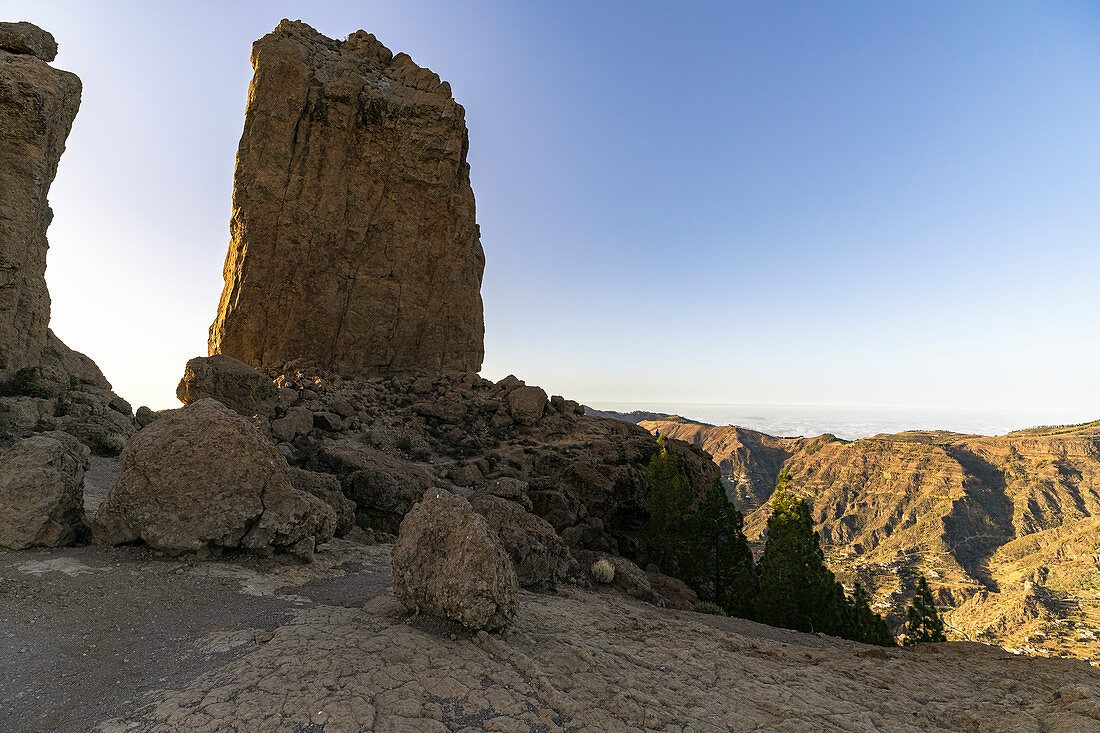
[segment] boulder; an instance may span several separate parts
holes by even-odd
[[[313,429],[314,421],[313,413],[309,408],[302,406],[289,408],[284,416],[271,422],[272,435],[279,441],[289,442],[301,436],[306,435]]]
[[[341,477],[344,492],[368,518],[372,528],[395,535],[404,516],[432,485],[432,480],[421,468],[410,462],[386,454],[379,450],[357,443],[326,440],[316,454],[315,459],[318,466]]]
[[[528,494],[529,484],[521,480],[509,477],[501,477],[490,482],[480,489],[482,492],[518,503],[528,511],[533,511],[533,504]]]
[[[28,54],[46,62],[54,61],[58,51],[57,44],[52,34],[26,21],[18,22],[0,22],[0,50],[15,54]]]
[[[126,443],[137,431],[134,420],[130,415],[121,413],[111,409],[104,409],[83,417],[67,417],[60,423],[59,428],[79,439],[97,455],[116,456],[122,451]]]
[[[321,411],[313,414],[313,424],[321,430],[328,432],[341,432],[347,429],[348,421],[344,418],[333,412]]]
[[[544,390],[535,386],[520,386],[507,394],[507,403],[510,416],[518,423],[522,425],[531,425],[538,421],[543,415],[547,402],[547,396]]]
[[[664,599],[666,607],[678,610],[690,610],[699,600],[696,593],[680,579],[657,572],[646,572],[647,578],[653,591]]]
[[[325,502],[333,511],[336,517],[335,536],[343,536],[355,526],[356,504],[344,495],[340,482],[336,477],[329,474],[319,473],[291,467],[289,473],[291,483],[295,489],[305,492]]]
[[[49,335],[50,299],[44,276],[48,246],[46,231],[53,216],[46,197],[80,103],[81,81],[74,74],[51,67],[44,61],[57,53],[50,34],[28,23],[5,23],[0,26],[0,165],[0,342],[0,384],[6,383],[19,369],[38,366]]]
[[[359,30],[343,42],[327,38],[302,22],[282,21],[274,31],[253,44],[253,74],[235,172],[231,240],[224,268],[225,286],[209,340],[210,353],[228,354],[259,368],[280,367],[287,362],[314,364],[325,370],[349,372],[479,370],[483,356],[483,317],[480,287],[484,263],[466,157],[469,141],[462,107],[452,97],[449,85],[402,53],[394,55],[371,34]]]
[[[287,462],[250,422],[213,399],[204,399],[177,410],[169,411],[135,435],[121,455],[121,476],[102,504],[92,523],[93,536],[104,545],[140,541],[172,555],[188,552],[206,553],[221,548],[278,548],[309,558],[315,545],[332,538],[336,523],[335,512],[323,501],[292,487]]]
[[[566,579],[573,564],[573,560],[567,547],[548,522],[524,509],[521,504],[484,492],[477,492],[470,497],[471,506],[485,518],[498,537],[511,558],[520,584],[524,587],[542,591],[553,591],[559,581]]]
[[[426,613],[458,623],[471,629],[500,630],[514,618],[517,608],[518,586],[517,576],[507,552],[484,518],[474,510],[466,499],[440,489],[431,489],[411,510],[402,522],[392,553],[392,571],[394,595],[406,607],[418,613]]]
[[[140,406],[135,414],[135,419],[138,424],[139,428],[143,428],[159,419],[160,415],[147,406]]]
[[[279,392],[271,379],[239,360],[220,354],[207,357],[196,357],[187,362],[184,374],[177,388],[176,397],[186,405],[207,398],[215,399],[243,416],[272,415]]]
[[[89,449],[71,436],[62,432],[45,432],[20,441],[0,456],[0,548],[21,549],[36,546],[59,547],[87,539],[88,528],[84,518],[83,487],[84,475],[89,466]]]

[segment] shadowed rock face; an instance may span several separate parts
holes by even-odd
[[[27,22],[0,23],[0,450],[37,432],[60,430],[71,434],[97,453],[116,453],[135,430],[128,403],[113,393],[109,383],[91,358],[70,349],[48,328],[51,302],[44,277],[48,245],[46,232],[53,215],[46,198],[81,100],[81,82],[75,74],[53,68],[47,62],[56,56],[57,46],[51,34]]]
[[[463,108],[452,98],[449,85],[402,53],[395,56],[371,35],[360,30],[342,42],[329,39],[301,22],[285,21],[252,47],[253,78],[236,165],[230,245],[224,271],[225,286],[209,342],[210,353],[227,354],[264,370],[298,360],[345,372],[479,370],[483,356],[483,318],[480,286],[484,263],[466,157],[468,140]]]
[[[28,23],[0,23],[0,382],[5,381],[21,368],[37,366],[47,341],[50,301],[44,277],[48,244],[45,232],[53,216],[46,197],[80,103],[81,85],[77,75],[51,67],[45,62],[57,54],[52,35]]]

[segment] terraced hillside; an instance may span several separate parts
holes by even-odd
[[[777,438],[737,427],[712,427],[689,423],[650,421],[641,426],[696,444],[710,453],[720,468],[730,497],[746,515],[746,531],[752,541],[761,542],[769,501],[779,470],[789,470],[794,488],[812,502],[815,520],[833,569],[848,582],[859,580],[874,591],[877,606],[899,627],[919,573],[926,573],[957,637],[989,641],[1035,654],[1059,654],[1100,660],[1100,451],[1100,421],[1081,425],[1029,429],[994,437],[923,431],[884,435],[848,442],[826,435],[815,438]]]

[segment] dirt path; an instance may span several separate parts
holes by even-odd
[[[0,731],[23,732],[94,730],[98,723],[139,707],[154,690],[179,688],[199,675],[243,657],[293,616],[293,611],[315,604],[357,607],[389,589],[389,571],[377,548],[339,541],[325,547],[311,566],[269,558],[242,556],[214,562],[190,563],[166,559],[140,547],[109,548],[87,547],[0,554]]]

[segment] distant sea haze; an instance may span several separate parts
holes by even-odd
[[[1100,419],[1100,415],[1072,409],[1039,411],[1009,410],[970,410],[954,409],[731,404],[641,403],[600,403],[589,405],[595,409],[625,412],[641,410],[675,414],[694,420],[715,425],[734,425],[781,437],[810,436],[831,433],[841,438],[851,440],[883,433],[896,433],[908,430],[941,430],[980,435],[1001,435],[1011,431],[1035,426],[1079,423]]]

